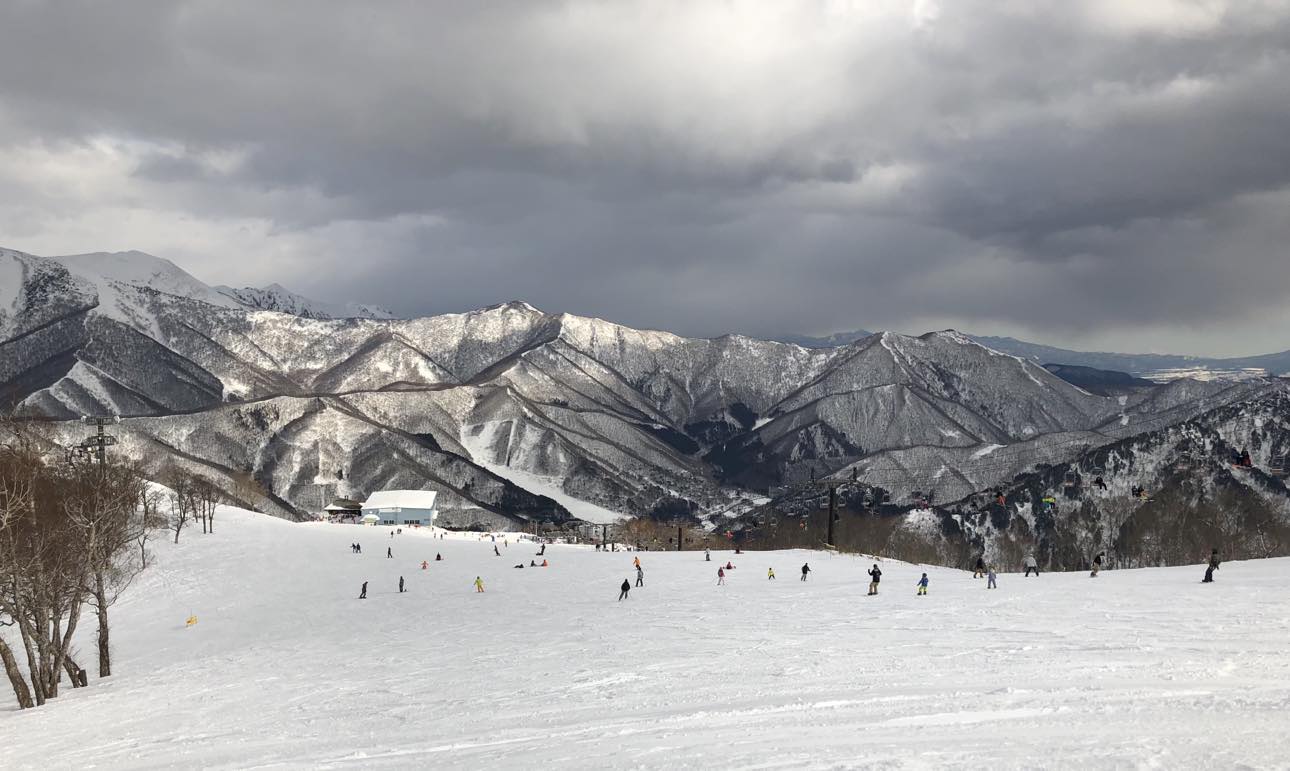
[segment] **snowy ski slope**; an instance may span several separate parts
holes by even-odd
[[[549,568],[512,569],[535,558],[533,544],[511,542],[494,558],[491,543],[463,535],[433,541],[423,532],[390,538],[386,529],[288,522],[224,508],[213,536],[187,530],[179,545],[157,543],[157,561],[115,610],[116,675],[33,711],[0,706],[0,766],[7,768],[520,768],[927,768],[1286,767],[1290,760],[1290,661],[1290,559],[1224,564],[1213,585],[1201,585],[1201,567],[1041,576],[1002,575],[994,592],[965,572],[930,567],[930,596],[914,596],[921,567],[886,561],[880,596],[865,597],[869,559],[812,552],[721,554],[641,552],[646,584],[621,603],[614,600],[635,556],[570,546],[548,546]],[[92,664],[91,620],[86,619],[80,659]],[[715,587],[717,563],[736,563],[725,587]],[[797,579],[804,560],[815,570],[806,584]],[[369,600],[356,600],[361,581],[369,580]],[[482,596],[471,589],[477,574],[487,583]],[[400,574],[410,591],[396,594]]]

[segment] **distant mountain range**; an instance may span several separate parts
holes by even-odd
[[[1134,480],[1156,485],[1186,452],[1225,457],[1236,446],[1248,447],[1257,474],[1229,479],[1219,463],[1196,480],[1197,496],[1219,484],[1290,513],[1290,493],[1267,480],[1290,445],[1289,383],[1273,378],[1156,383],[996,349],[949,329],[914,337],[885,332],[817,348],[732,335],[700,340],[510,303],[464,313],[412,319],[322,317],[335,312],[273,286],[262,293],[207,286],[165,260],[134,252],[49,258],[0,249],[0,398],[19,415],[45,419],[61,445],[83,440],[82,414],[121,414],[116,451],[135,458],[159,477],[173,467],[211,479],[244,504],[288,518],[308,517],[335,495],[359,499],[379,489],[436,489],[445,524],[491,526],[613,520],[620,516],[690,519],[734,533],[819,502],[810,479],[845,479],[919,543],[995,544],[1043,535],[1053,550],[1075,537],[1109,538],[1138,507],[1123,503],[1064,519],[1010,509],[978,522],[971,502],[992,489],[1023,484],[1033,500],[1064,489],[1061,468],[1104,469],[1116,490]]]
[[[1076,351],[1022,341],[1009,337],[967,335],[972,339],[987,347],[1041,364],[1061,364],[1116,371],[1151,380],[1165,381],[1185,377],[1201,379],[1242,379],[1267,375],[1278,376],[1290,373],[1290,350],[1256,356],[1229,358],[1212,358],[1162,354],[1136,354]],[[789,335],[777,339],[811,348],[826,348],[846,345],[870,335],[868,331],[859,330],[851,332],[841,332],[825,337]]]

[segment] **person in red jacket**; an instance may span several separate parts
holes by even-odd
[[[717,585],[724,585],[725,573],[725,568],[719,567],[717,572],[718,578]]]

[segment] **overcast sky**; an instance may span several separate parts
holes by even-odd
[[[250,286],[276,282],[318,299],[375,302],[407,315],[455,311],[508,300],[695,335],[821,333],[858,327],[916,332],[949,327],[1081,348],[1231,355],[1290,349],[1290,2],[920,0],[916,2],[455,2],[424,3],[208,2],[51,3],[13,0],[0,4],[0,245],[40,254],[137,249],[168,258],[207,282]]]

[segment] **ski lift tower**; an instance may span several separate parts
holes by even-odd
[[[850,479],[827,478],[823,479],[816,479],[813,466],[810,471],[810,481],[805,483],[805,486],[817,489],[827,489],[828,493],[827,507],[828,511],[828,519],[825,545],[830,548],[836,548],[834,540],[835,536],[835,522],[838,518],[837,511],[837,488],[850,484],[858,483],[858,471],[853,468]]]
[[[81,420],[84,424],[96,427],[96,433],[89,436],[81,443],[80,447],[85,448],[86,452],[93,452],[98,463],[102,467],[106,462],[106,448],[117,443],[117,437],[105,433],[105,426],[120,424],[120,416],[82,416]]]

